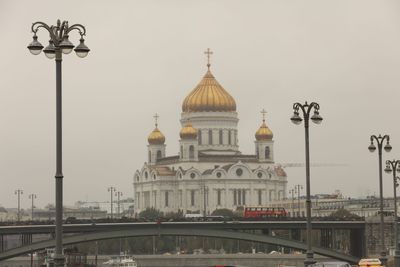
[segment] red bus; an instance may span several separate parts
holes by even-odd
[[[245,207],[244,212],[244,218],[258,218],[277,217],[286,217],[287,213],[284,208],[278,207],[274,207],[252,206],[254,207],[248,206],[250,207]]]

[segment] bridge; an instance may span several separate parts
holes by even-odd
[[[287,230],[291,233],[301,231],[306,229],[306,221],[233,221],[231,222],[167,222],[157,223],[153,222],[143,223],[113,223],[91,224],[65,224],[63,230],[65,235],[63,239],[63,244],[67,245],[85,242],[108,239],[145,236],[199,236],[234,239],[271,244],[306,251],[306,244],[298,240],[279,237],[275,235],[275,231],[280,230]],[[351,263],[357,263],[360,257],[364,256],[365,252],[365,245],[359,245],[364,243],[365,221],[318,221],[313,223],[313,231],[318,233],[321,237],[320,243],[313,247],[315,253],[325,256],[347,261]],[[0,260],[4,260],[9,258],[54,246],[54,239],[51,238],[54,233],[55,225],[28,225],[24,226],[0,226]],[[346,230],[349,232],[350,244],[350,254],[346,254],[323,246],[329,243],[329,238],[335,230]],[[4,242],[5,238],[10,235],[19,235],[21,238],[21,246],[9,249],[5,249]],[[38,242],[32,242],[32,236],[38,234],[48,234],[51,239]],[[331,234],[324,235],[327,230]]]

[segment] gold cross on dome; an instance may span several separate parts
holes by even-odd
[[[156,112],[154,116],[153,116],[155,120],[155,125],[157,128],[158,124],[158,120],[159,116]]]
[[[267,112],[266,112],[264,108],[261,112],[262,113],[263,121],[264,123],[265,121],[265,116]]]
[[[211,65],[210,62],[210,56],[214,53],[209,49],[211,48],[207,48],[207,49],[208,50],[203,53],[207,55],[207,65],[208,69],[209,69]]]

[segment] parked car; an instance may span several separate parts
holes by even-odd
[[[309,267],[351,267],[351,266],[348,262],[342,261],[323,261],[319,262],[309,265]]]

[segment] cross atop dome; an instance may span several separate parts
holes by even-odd
[[[210,62],[210,58],[213,53],[210,49],[211,48],[207,48],[207,50],[203,53],[207,55],[207,66],[209,70],[211,65]]]
[[[154,116],[153,116],[155,120],[155,126],[158,127],[158,120],[159,116],[156,112]]]
[[[263,118],[263,122],[265,122],[265,116],[267,112],[267,111],[264,110],[266,109],[262,109],[261,113]]]

